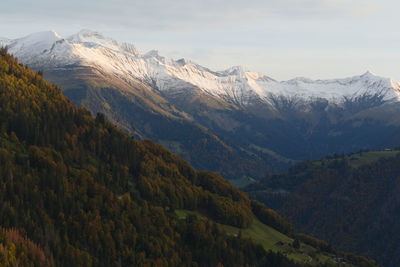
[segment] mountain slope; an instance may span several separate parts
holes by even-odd
[[[7,228],[18,228],[43,247],[54,258],[56,266],[86,266],[135,265],[140,266],[148,264],[163,265],[215,265],[219,262],[229,265],[242,265],[244,261],[252,265],[267,264],[274,255],[259,249],[249,241],[241,241],[226,236],[221,229],[213,229],[209,222],[200,222],[196,220],[184,221],[177,220],[168,210],[176,208],[207,209],[216,221],[244,227],[251,223],[251,209],[245,196],[216,175],[195,172],[187,163],[151,142],[137,142],[118,131],[101,116],[94,120],[87,111],[72,106],[58,88],[45,82],[40,76],[19,65],[17,61],[3,52],[0,61],[0,116],[1,130],[0,141],[1,205],[2,215],[1,226]],[[211,257],[203,257],[207,247],[212,248]],[[291,264],[281,256],[277,255],[278,262]],[[201,183],[207,183],[215,187],[208,190]],[[196,242],[208,244],[195,248]],[[247,256],[243,253],[247,248],[250,252]],[[221,208],[225,213],[217,213]]]
[[[398,266],[400,259],[399,243],[400,229],[398,223],[400,202],[399,198],[400,186],[399,151],[387,151],[366,151],[343,156],[331,157],[316,161],[311,161],[300,164],[283,175],[269,175],[261,182],[246,189],[252,197],[266,203],[286,215],[294,224],[297,229],[324,239],[344,250],[362,254],[376,259],[385,266]]]
[[[0,155],[2,227],[17,228],[46,249],[46,256],[54,260],[57,266],[86,266],[133,265],[140,266],[148,264],[177,266],[198,264],[202,266],[221,264],[232,266],[243,266],[245,262],[251,266],[296,266],[281,255],[265,251],[248,240],[225,234],[223,229],[212,222],[245,229],[254,221],[254,212],[264,222],[286,233],[290,230],[282,218],[254,201],[250,202],[245,195],[214,174],[194,171],[187,163],[150,141],[141,142],[135,141],[117,130],[99,115],[93,120],[87,111],[75,107],[63,96],[58,88],[45,82],[39,74],[33,73],[3,51],[0,58]],[[174,210],[178,208],[207,213],[207,217],[200,220],[190,217],[185,220],[176,217]],[[348,260],[370,265],[368,261],[347,256]],[[330,254],[329,260],[335,264],[335,254]]]
[[[7,42],[10,51],[24,63],[37,70],[42,70],[46,78],[61,87],[65,95],[78,105],[85,106],[94,114],[100,112],[120,128],[139,139],[150,139],[158,142],[191,162],[195,168],[220,172],[226,177],[244,184],[263,177],[264,173],[282,172],[299,160],[321,157],[328,154],[356,151],[362,148],[379,149],[400,144],[397,137],[400,129],[397,115],[400,105],[398,100],[399,84],[393,80],[376,76],[369,72],[351,78],[315,81],[304,78],[299,78],[280,82],[259,73],[246,71],[241,67],[235,67],[222,71],[213,71],[186,59],[175,60],[163,57],[155,51],[141,53],[132,44],[119,43],[96,32],[85,30],[65,38],[54,32],[43,32]]]
[[[195,171],[183,160],[150,141],[136,141],[118,130],[100,115],[93,119],[87,110],[73,106],[61,93],[59,88],[44,81],[40,74],[31,71],[1,49],[0,54],[0,188],[0,208],[2,216],[0,227],[13,230],[4,230],[5,239],[0,240],[0,252],[8,253],[3,246],[13,242],[17,245],[17,254],[19,263],[64,266],[194,266],[215,266],[222,264],[226,266],[300,266],[304,260],[299,259],[294,263],[281,254],[265,250],[251,240],[228,234],[220,225],[246,230],[255,221],[264,223],[289,235],[290,227],[282,217],[259,203],[249,200],[246,195],[214,173]],[[183,219],[175,214],[177,208],[208,215],[200,219],[192,216]],[[344,255],[349,263],[374,266],[373,262],[348,255]],[[332,251],[323,258],[334,264],[338,264],[337,257],[343,254]],[[316,248],[312,248],[313,256],[319,253]],[[296,248],[291,248],[292,253],[296,253]],[[29,262],[23,257],[31,257]]]

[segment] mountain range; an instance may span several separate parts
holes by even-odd
[[[16,40],[0,39],[2,43],[9,46],[9,51],[20,59],[24,64],[45,70],[56,70],[64,67],[78,65],[95,68],[99,71],[105,72],[128,82],[140,81],[150,86],[155,90],[168,94],[192,93],[196,91],[200,94],[205,94],[226,102],[242,107],[253,106],[255,101],[259,101],[270,104],[272,109],[278,110],[278,98],[288,98],[299,101],[312,102],[316,99],[324,99],[331,103],[338,104],[365,96],[375,96],[380,97],[384,100],[399,100],[400,94],[400,85],[397,81],[376,76],[369,71],[362,75],[343,79],[321,80],[313,80],[301,77],[286,81],[280,82],[260,73],[247,71],[242,66],[237,66],[221,71],[213,71],[186,59],[173,60],[162,56],[155,50],[145,53],[139,52],[134,45],[118,42],[103,36],[98,32],[83,30],[65,39],[57,33],[52,31],[33,34]]]
[[[10,52],[23,63],[36,70],[41,70],[46,78],[61,87],[66,95],[75,103],[89,109],[94,114],[101,112],[111,121],[128,133],[140,139],[150,139],[158,142],[191,162],[196,168],[217,171],[240,185],[262,178],[267,173],[282,172],[299,160],[324,156],[328,154],[351,152],[361,149],[379,149],[399,145],[400,121],[396,115],[400,110],[400,84],[395,80],[374,75],[370,72],[344,79],[314,80],[300,77],[285,81],[278,81],[260,73],[248,71],[241,67],[234,67],[221,71],[214,71],[186,59],[176,60],[161,56],[156,50],[145,53],[140,52],[134,45],[118,42],[94,31],[84,30],[65,38],[53,31],[36,33],[17,39],[0,38],[0,44],[8,46]]]

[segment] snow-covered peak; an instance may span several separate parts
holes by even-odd
[[[61,35],[56,32],[52,30],[48,31],[44,31],[31,34],[26,36],[19,39],[18,40],[27,44],[42,43],[52,43],[62,38]]]
[[[91,47],[97,48],[102,47],[108,48],[113,50],[126,52],[132,54],[138,54],[137,49],[133,45],[125,43],[120,43],[110,38],[103,36],[100,32],[84,29],[75,34],[74,34],[67,38],[68,41],[73,44],[80,44],[90,48]]]
[[[367,95],[381,95],[384,100],[399,100],[400,87],[398,82],[387,78],[383,78],[369,72],[362,75],[342,79],[316,80],[300,77],[291,80],[279,82],[261,73],[248,71],[240,66],[235,66],[222,71],[213,71],[186,59],[174,60],[160,55],[159,51],[153,50],[144,54],[138,52],[132,44],[120,43],[95,31],[83,30],[65,39],[53,31],[37,33],[19,39],[8,41],[11,53],[18,57],[23,63],[39,68],[61,67],[66,65],[77,64],[101,69],[125,81],[134,80],[140,80],[147,83],[155,89],[167,92],[174,91],[199,90],[211,95],[242,105],[246,105],[256,98],[271,103],[271,99],[277,96],[295,97],[307,100],[318,98],[323,98],[337,103],[347,99]]]
[[[45,44],[51,44],[63,38],[57,32],[50,30],[52,31],[45,31],[34,33],[24,37],[17,39],[18,43],[21,44],[27,45],[32,45],[40,43]]]
[[[32,53],[36,53],[41,52],[45,50],[49,50],[53,45],[56,42],[62,39],[62,37],[57,33],[53,31],[44,31],[42,32],[34,33],[22,38],[17,39],[11,42],[10,47],[11,48],[15,51],[27,50],[30,49]]]
[[[67,48],[64,40],[61,35],[53,31],[44,31],[42,32],[34,33],[24,37],[12,40],[8,43],[9,52],[13,54],[18,57],[20,61],[33,67],[40,66],[44,63],[46,64],[55,62],[57,57],[60,57],[60,55],[64,55]]]
[[[278,83],[270,86],[270,91],[272,94],[279,95],[283,94],[293,96],[297,96],[303,98],[324,98],[336,102],[340,102],[344,98],[349,99],[367,95],[374,96],[381,96],[383,100],[400,100],[400,88],[399,83],[391,79],[378,76],[368,71],[364,74],[340,79],[314,80],[302,77]]]
[[[81,31],[68,37],[67,40],[72,43],[81,44],[89,44],[101,46],[101,45],[106,46],[108,46],[112,48],[115,48],[118,44],[117,42],[109,38],[105,38],[101,33],[95,31],[87,30],[81,30]]]
[[[64,65],[65,62],[73,58],[71,45],[59,34],[53,31],[44,31],[42,32],[34,33],[24,37],[12,40],[8,43],[9,52],[15,55],[22,62],[34,68],[42,68],[49,65],[55,66],[58,65]]]

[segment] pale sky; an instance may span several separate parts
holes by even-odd
[[[47,0],[0,0],[0,37],[17,38],[34,32],[53,30],[64,36],[86,29],[96,30],[114,39],[132,43],[143,52],[154,49],[159,50],[161,54],[175,59],[187,58],[214,70],[220,70],[240,64],[249,70],[261,72],[275,79],[284,80],[300,76],[316,79],[345,77],[361,74],[369,70],[381,76],[390,77],[400,80],[400,2],[393,0],[209,0]]]

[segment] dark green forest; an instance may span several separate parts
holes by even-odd
[[[385,266],[397,266],[400,261],[400,197],[400,155],[398,150],[388,150],[381,151],[363,151],[346,155],[338,155],[329,157],[316,161],[306,161],[292,168],[287,174],[277,175],[267,175],[263,181],[245,188],[251,197],[266,203],[287,217],[295,225],[295,230],[317,236],[329,242],[337,248],[373,258]]]

